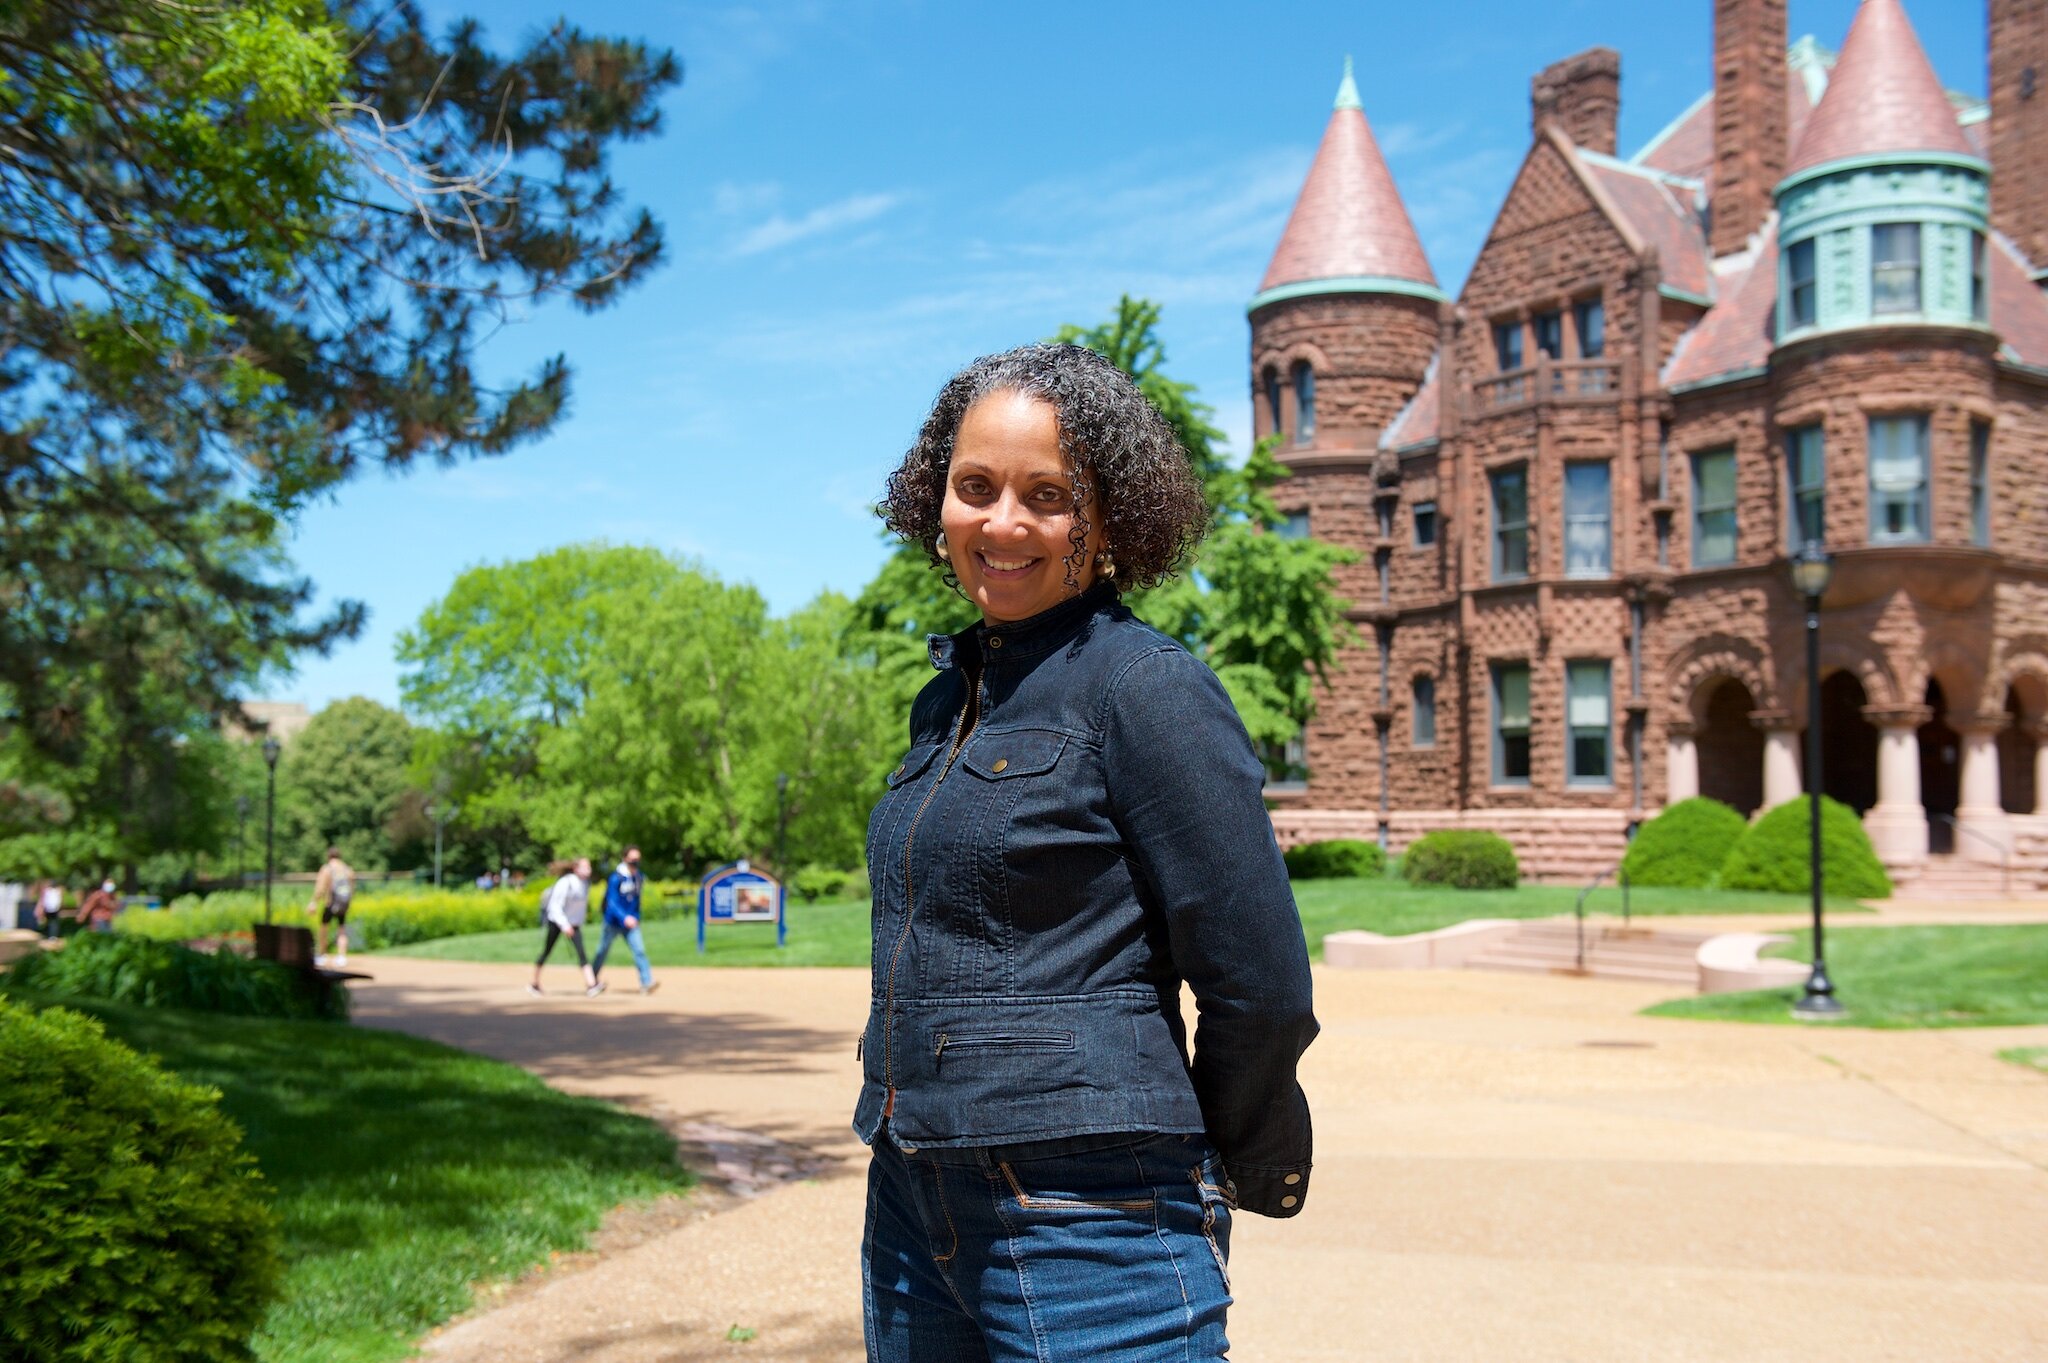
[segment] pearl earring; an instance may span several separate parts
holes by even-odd
[[[950,562],[950,549],[945,535],[942,530],[935,539],[934,552],[939,559]]]

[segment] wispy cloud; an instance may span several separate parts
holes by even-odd
[[[898,206],[904,197],[894,193],[865,193],[850,196],[818,207],[794,219],[778,212],[742,234],[729,250],[732,256],[743,257],[774,250],[874,220]]]

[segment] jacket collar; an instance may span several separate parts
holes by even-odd
[[[976,651],[984,663],[1041,656],[1068,643],[1087,620],[1118,598],[1114,584],[1099,580],[1083,592],[1025,620],[1002,624],[979,623],[954,635],[928,635],[928,648],[932,666],[939,671],[956,666],[963,651]]]

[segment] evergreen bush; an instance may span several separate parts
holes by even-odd
[[[1671,805],[1639,828],[1621,863],[1632,885],[1704,888],[1713,884],[1733,847],[1748,830],[1748,821],[1732,807],[1708,797],[1694,797]]]
[[[1728,856],[1719,877],[1722,888],[1762,890],[1789,893],[1811,893],[1809,804],[1804,794],[1771,809],[1750,826]],[[1838,801],[1822,797],[1823,890],[1826,895],[1859,898],[1887,898],[1893,887],[1856,813]]]
[[[1452,829],[1434,831],[1411,843],[1402,857],[1402,874],[1409,883],[1448,885],[1465,889],[1513,889],[1519,882],[1519,866],[1512,847],[1503,837],[1489,831]]]
[[[248,1341],[278,1293],[281,1270],[277,1230],[262,1184],[235,1126],[218,1111],[218,1092],[174,1078],[153,1061],[106,1037],[98,1021],[59,1007],[40,1013],[0,999],[0,1247],[0,1356],[46,1363],[229,1363],[254,1358]]]
[[[1298,880],[1379,876],[1384,874],[1386,862],[1382,849],[1373,843],[1352,839],[1332,839],[1299,845],[1284,852],[1284,861],[1290,878]]]
[[[5,988],[52,996],[96,998],[145,1006],[253,1017],[309,1019],[347,1017],[349,1000],[345,990],[308,991],[293,969],[227,952],[203,953],[176,944],[113,934],[83,933],[70,940],[62,951],[45,951],[23,958],[5,976]]]

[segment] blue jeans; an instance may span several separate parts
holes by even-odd
[[[872,1145],[863,1254],[864,1329],[869,1363],[1204,1363],[1225,1358],[1231,1194],[1214,1152],[1202,1136],[1132,1134],[1076,1137],[1022,1145],[941,1149],[898,1145],[885,1128]]]
[[[601,940],[592,962],[594,973],[601,973],[614,940],[623,936],[629,948],[638,972],[641,986],[644,990],[652,983],[652,976],[640,927],[622,928],[607,919],[604,924]]]

